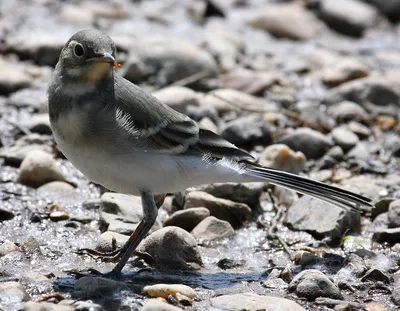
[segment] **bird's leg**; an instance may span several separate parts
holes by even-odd
[[[114,251],[110,252],[99,252],[95,250],[91,249],[80,249],[78,253],[83,254],[88,254],[92,256],[100,259],[105,262],[118,262],[123,256],[127,251],[129,247],[139,235],[143,235],[138,244],[141,243],[140,242],[150,229],[154,223],[158,212],[158,208],[162,205],[164,201],[165,195],[159,195],[152,197],[152,203],[155,207],[155,217],[150,226],[150,227],[144,234],[139,232],[146,230],[142,228],[144,225],[143,223],[146,219],[146,212],[149,209],[154,209],[154,207],[146,207],[152,204],[144,202],[144,196],[142,192],[142,204],[144,217],[142,221],[131,235],[128,240],[123,247]],[[154,260],[148,253],[133,250],[130,255],[130,256],[134,255],[144,260],[145,262],[150,263]],[[154,216],[150,213],[147,213],[148,215],[147,219],[147,223],[151,222],[149,218]],[[151,196],[151,194],[148,195]]]
[[[155,222],[158,214],[158,209],[153,196],[151,192],[147,191],[142,191],[141,194],[143,213],[144,216],[142,221],[139,224],[135,231],[130,237],[128,241],[123,248],[125,251],[117,265],[113,269],[110,273],[112,275],[119,275],[125,265],[137,247],[151,228]]]

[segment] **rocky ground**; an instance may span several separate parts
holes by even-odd
[[[400,219],[399,121],[400,101],[400,1],[322,0],[285,1],[237,0],[190,0],[115,1],[111,3],[90,1],[1,0],[0,13],[0,310],[264,310],[285,311],[318,310],[397,310],[400,305]],[[96,271],[107,272],[114,266],[77,251],[83,248],[110,251],[123,244],[136,227],[142,216],[140,199],[110,192],[91,183],[67,161],[55,146],[48,121],[46,90],[62,46],[75,31],[94,26],[108,33],[116,41],[122,66],[118,72],[138,84],[175,109],[188,115],[204,126],[251,153],[260,164],[302,174],[371,197],[375,207],[353,212],[263,183],[208,185],[189,190],[184,197],[169,195],[160,209],[158,221],[140,249],[153,255],[154,261],[150,265],[134,257],[119,280],[86,276]]]

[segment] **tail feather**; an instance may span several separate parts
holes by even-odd
[[[265,180],[273,184],[297,191],[297,192],[315,197],[328,202],[339,205],[342,207],[359,210],[359,206],[371,206],[371,199],[344,189],[339,188],[317,181],[294,174],[270,168],[262,167],[250,162],[246,162],[246,175]]]

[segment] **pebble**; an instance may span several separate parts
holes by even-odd
[[[65,205],[79,204],[86,198],[79,192],[70,184],[66,182],[60,181],[54,181],[45,184],[36,189],[36,193],[41,197],[47,200],[60,203],[60,204]]]
[[[343,127],[338,127],[334,129],[333,129],[331,133],[332,137],[332,140],[346,152],[347,151],[354,147],[359,141],[359,139],[357,135],[347,129]]]
[[[0,208],[0,222],[3,221],[5,221],[13,219],[15,215],[12,211],[10,211],[1,207]]]
[[[184,209],[195,207],[205,207],[210,211],[210,215],[222,220],[228,221],[234,228],[237,228],[250,218],[251,214],[251,209],[247,204],[234,202],[230,200],[218,198],[212,195],[205,192],[199,191],[192,191],[187,194],[185,202]]]
[[[9,254],[9,253],[17,251],[17,252],[21,251],[19,247],[14,243],[10,241],[6,240],[8,241],[3,242],[0,246],[0,257]]]
[[[371,129],[364,125],[358,122],[352,121],[347,124],[349,130],[356,134],[360,139],[366,139],[371,136]]]
[[[259,115],[249,115],[247,116],[241,117],[226,123],[221,127],[220,131],[220,135],[225,139],[232,143],[238,147],[247,147],[249,148],[256,145],[265,145],[271,142],[272,139],[271,134],[271,130],[262,120]]]
[[[306,157],[302,152],[298,151],[296,152],[290,149],[287,145],[281,144],[274,144],[265,148],[263,152],[259,155],[258,163],[263,166],[277,169],[282,170],[288,172],[297,174],[305,169],[306,161]]]
[[[309,128],[298,128],[291,133],[285,136],[278,140],[278,143],[287,145],[287,146],[295,151],[301,151],[305,155],[307,159],[317,159],[321,157],[334,145],[332,140],[328,137],[321,133],[316,131]]]
[[[388,213],[388,224],[389,228],[396,228],[400,227],[400,200],[395,200],[389,204]]]
[[[246,262],[245,260],[240,260],[234,259],[224,258],[220,260],[219,260],[217,264],[218,267],[224,270],[230,269],[237,268],[245,266]]]
[[[6,60],[0,57],[0,68],[3,68],[0,72],[0,95],[7,95],[20,89],[25,88],[30,86],[32,82],[31,76],[17,66],[17,64],[13,64]]]
[[[356,103],[349,101],[343,101],[328,108],[328,112],[339,122],[343,122],[344,123],[350,121],[364,121],[368,119],[368,115],[365,109],[361,106]]]
[[[137,196],[133,196],[117,193],[105,192],[101,198],[102,207],[100,213],[100,229],[104,231],[112,231],[121,234],[129,235],[132,234],[143,217],[141,198]],[[161,226],[160,222],[157,220],[153,226],[151,232],[160,228]]]
[[[392,301],[396,304],[394,305],[400,306],[400,285],[398,282],[398,285],[397,283],[392,291],[391,297]]]
[[[258,206],[260,201],[260,197],[263,191],[265,186],[264,182],[250,182],[248,183],[220,183],[204,185],[197,188],[199,191],[203,191],[208,193],[216,197],[230,200],[235,202],[246,203],[253,209],[254,206]]]
[[[201,221],[190,233],[197,239],[203,241],[211,241],[231,236],[235,234],[234,230],[232,226],[229,222],[219,219],[213,216],[209,216]]]
[[[140,251],[149,253],[154,259],[153,266],[160,270],[189,270],[198,269],[202,264],[201,256],[196,241],[192,235],[186,231],[178,227],[169,226],[158,230],[152,233],[141,242],[138,249]]]
[[[267,9],[262,9],[250,20],[249,24],[254,27],[262,29],[279,38],[286,38],[296,40],[307,40],[313,38],[318,32],[321,26],[315,16],[297,4],[280,4],[278,5],[270,5]],[[290,23],[286,22],[290,20]]]
[[[236,311],[246,310],[249,311],[265,310],[284,311],[305,311],[305,309],[295,302],[287,299],[273,296],[261,295],[256,294],[251,292],[247,292],[243,293],[228,295],[224,295],[217,297],[211,298],[211,304],[213,307],[225,310]]]
[[[72,295],[74,297],[82,299],[83,298],[94,298],[98,297],[99,298],[112,295],[122,288],[126,288],[126,285],[120,283],[114,280],[108,278],[98,277],[83,277],[78,279],[75,283],[74,288]]]
[[[378,13],[376,9],[367,3],[356,0],[323,0],[320,4],[320,9],[321,18],[331,27],[335,30],[350,36],[358,37],[363,35],[364,31],[376,24],[378,17]]]
[[[362,282],[371,281],[378,281],[386,283],[390,283],[390,277],[380,269],[375,268],[371,268],[371,269],[367,271],[363,277],[361,279]]]
[[[0,282],[0,299],[2,306],[2,307],[6,308],[6,306],[11,307],[13,307],[19,303],[26,301],[30,299],[29,295],[21,284],[17,282],[12,281],[10,282]]]
[[[213,106],[202,104],[201,106],[197,106],[191,105],[186,106],[185,114],[196,121],[200,121],[205,118],[207,118],[211,120],[214,124],[218,124],[219,122],[218,112],[217,111]]]
[[[28,153],[22,162],[20,166],[18,181],[23,184],[34,187],[38,187],[48,182],[55,181],[67,181],[63,175],[54,158],[49,154],[43,151],[39,150],[35,150]]]
[[[127,241],[129,237],[129,236],[110,231],[105,231],[107,232],[102,233],[99,237],[96,244],[95,249],[100,252],[111,252],[122,247]]]
[[[384,242],[396,244],[394,243],[400,243],[400,227],[394,228],[388,228],[390,229],[380,227],[374,232],[373,236],[373,240],[374,240],[380,243],[384,243]],[[375,218],[374,224],[378,219],[379,221],[380,217],[381,216],[386,216],[386,214],[382,214]],[[385,224],[381,225],[384,226]]]
[[[144,287],[143,292],[149,296],[152,297],[159,297],[167,299],[170,295],[174,296],[178,293],[179,293],[188,297],[192,299],[196,297],[197,295],[195,291],[190,287],[186,285],[180,284],[157,284],[153,285],[149,285]]]
[[[49,140],[48,138],[35,133],[23,136],[15,141],[14,145],[4,151],[0,156],[2,158],[4,158],[5,164],[13,166],[18,167],[20,166],[23,160],[31,151],[40,150],[44,152],[51,153],[53,149],[49,145]]]
[[[324,262],[323,258],[320,257],[310,252],[302,250],[301,250],[297,252],[296,252],[295,256],[294,261],[296,265],[307,266],[311,265],[320,264]]]
[[[336,205],[307,196],[304,196],[294,202],[288,211],[285,221],[290,228],[294,230],[304,231],[312,234],[315,238],[320,239],[327,237],[333,240],[340,240],[345,232],[360,232],[360,215],[351,211],[342,209],[342,208]]]
[[[171,86],[164,88],[152,93],[153,97],[154,96],[162,102],[177,111],[182,113],[186,113],[187,106],[191,105],[192,106],[199,106],[199,102],[201,97],[201,95],[189,88],[181,86]]]
[[[47,102],[46,89],[29,88],[25,88],[15,92],[10,95],[7,101],[7,104],[15,107],[19,109],[28,108],[34,111],[38,111],[42,110],[47,106]]]
[[[21,126],[25,127],[26,128],[33,133],[48,135],[52,134],[52,131],[50,126],[49,115],[46,113],[40,114],[34,114],[21,120]]]
[[[146,301],[141,310],[142,311],[183,311],[182,309],[175,306],[171,305],[166,302],[159,301],[158,299],[150,299]]]
[[[308,300],[312,301],[319,297],[327,297],[335,299],[343,299],[343,297],[339,290],[333,282],[325,275],[321,271],[311,269],[303,271],[296,275],[290,284],[288,288],[290,292],[295,292],[297,296],[306,298]]]
[[[206,208],[202,207],[198,207],[196,208],[190,208],[174,212],[170,217],[164,220],[163,224],[166,228],[166,226],[176,226],[181,228],[189,232],[195,227],[204,219],[210,215],[210,211]]]
[[[211,106],[215,108],[219,114],[221,114],[232,111],[264,111],[263,101],[259,98],[238,90],[227,88],[221,88],[209,92],[203,97],[201,101],[201,105]]]
[[[151,77],[151,82],[159,86],[166,86],[187,77],[204,72],[204,76],[211,77],[216,75],[219,71],[217,63],[211,55],[207,51],[196,46],[182,39],[178,38],[158,36],[145,36],[135,40],[130,50],[131,52],[125,65],[125,78],[135,83]]]

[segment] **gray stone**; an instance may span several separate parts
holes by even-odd
[[[328,112],[339,122],[356,121],[362,121],[367,120],[368,116],[368,115],[365,109],[361,106],[353,102],[349,101],[343,101],[328,108]]]
[[[389,208],[389,205],[396,199],[389,197],[385,197],[387,198],[383,198],[377,202],[375,204],[372,208],[371,213],[371,218],[374,219],[380,214],[388,212]]]
[[[98,277],[82,277],[77,280],[74,286],[73,297],[86,298],[92,298],[110,296],[122,288],[127,288],[124,284],[108,278]]]
[[[367,139],[371,134],[372,133],[370,129],[366,126],[360,123],[353,121],[352,121],[348,123],[348,129],[354,133],[361,139]]]
[[[229,295],[225,295],[213,298],[211,298],[211,304],[213,307],[225,310],[236,311],[246,310],[249,311],[267,310],[282,311],[305,311],[305,309],[292,300],[287,299],[273,296],[260,295],[250,292],[242,293]]]
[[[230,200],[225,199],[217,198],[210,194],[200,191],[194,191],[189,193],[186,197],[184,208],[186,209],[192,207],[205,207],[210,211],[210,215],[220,219],[228,221],[234,228],[238,228],[241,224],[250,219],[251,213],[251,209],[247,204],[234,202]]]
[[[321,74],[321,81],[328,86],[337,86],[343,83],[358,79],[363,78],[369,75],[369,68],[365,65],[359,61],[355,59],[346,59],[344,60],[340,60],[324,68]]]
[[[326,153],[326,156],[330,156],[331,157],[337,161],[339,161],[343,160],[344,156],[344,154],[343,150],[340,146],[336,146],[332,148]]]
[[[368,161],[368,160],[370,156],[370,151],[367,143],[361,142],[362,143],[358,142],[349,152],[348,150],[347,157],[350,159],[355,159],[359,161]]]
[[[0,282],[0,300],[3,308],[4,306],[13,307],[19,303],[26,301],[30,299],[29,295],[21,284],[17,282],[9,281],[11,282]]]
[[[62,205],[77,204],[81,203],[85,198],[81,193],[76,191],[74,187],[70,184],[66,182],[60,181],[54,181],[45,184],[36,189],[37,194],[41,197],[54,202],[57,202]]]
[[[383,1],[381,0],[364,0],[369,3],[370,3],[375,6],[384,14],[388,16],[391,20],[396,21],[400,20],[400,0]]]
[[[28,74],[22,70],[18,68],[18,64],[13,64],[9,61],[8,61],[0,57],[0,69],[1,67],[0,76],[0,95],[7,95],[20,89],[25,88],[30,86],[32,82],[32,77]]]
[[[155,97],[178,112],[185,113],[186,109],[188,105],[198,106],[201,95],[193,90],[186,87],[180,86],[170,86],[165,88],[164,88],[152,93]]]
[[[45,152],[51,153],[52,149],[49,145],[50,140],[48,138],[34,133],[35,134],[30,134],[22,137],[15,141],[14,145],[8,149],[3,152],[5,153],[0,154],[0,158],[4,158],[5,164],[14,166],[19,167],[21,163],[28,153],[35,150],[41,150]]]
[[[139,246],[138,250],[142,252],[148,252],[154,259],[153,266],[160,270],[189,270],[198,269],[202,264],[201,256],[196,241],[192,235],[186,231],[178,227],[174,227],[170,226],[157,230],[144,239]]]
[[[392,291],[391,298],[394,303],[398,306],[400,306],[400,284],[396,284],[396,285]]]
[[[6,240],[8,241],[6,241],[0,245],[0,256],[4,256],[12,252],[18,251],[17,252],[21,251],[19,247],[14,243],[10,241]]]
[[[9,220],[13,218],[15,217],[13,216],[15,216],[13,212],[8,210],[1,207],[0,208],[0,222],[3,221]]]
[[[47,100],[46,89],[26,88],[27,89],[22,89],[11,94],[7,101],[8,105],[14,106],[17,108],[30,108],[36,111],[40,110],[47,106]]]
[[[181,228],[189,232],[195,227],[204,219],[210,215],[210,211],[206,208],[202,207],[195,208],[190,208],[174,212],[170,217],[163,221],[163,226],[176,226]]]
[[[379,281],[385,283],[390,283],[390,277],[384,272],[380,269],[376,268],[371,268],[371,269],[367,271],[363,277],[361,279],[362,282],[371,281]]]
[[[129,235],[132,234],[143,217],[141,198],[137,196],[133,196],[117,193],[106,192],[102,195],[101,200],[102,206],[100,214],[100,226],[102,231],[112,231],[117,233]],[[150,231],[152,232],[162,227],[158,219]]]
[[[376,75],[372,75],[365,78],[359,79],[345,83],[328,91],[323,101],[324,104],[331,105],[347,100],[352,101],[365,107],[371,104],[378,106],[389,106],[391,105],[400,106],[400,83],[399,74],[391,73],[385,73],[387,74]]]
[[[378,16],[377,10],[373,7],[367,4],[357,0],[322,0],[320,6],[321,18],[331,27],[337,31],[352,36],[361,36],[366,29],[374,26],[377,20]]]
[[[160,86],[168,85],[187,77],[197,74],[203,73],[206,77],[215,76],[218,72],[218,67],[213,57],[206,51],[193,45],[188,42],[178,38],[155,36],[146,36],[136,40],[130,50],[131,52],[125,66],[126,68],[125,77],[129,80],[135,83],[150,77],[154,83]]]
[[[250,147],[258,144],[263,145],[270,143],[272,139],[271,135],[271,131],[269,127],[260,119],[259,115],[248,115],[250,116],[241,117],[227,123],[220,129],[220,135],[227,140],[235,145],[239,147]]]
[[[382,197],[386,195],[387,192],[385,188],[381,186],[376,183],[375,179],[362,175],[360,176],[355,176],[348,179],[343,180],[342,183],[348,190],[356,192],[369,198],[374,202],[379,201]]]
[[[34,187],[38,187],[48,182],[57,181],[66,181],[66,180],[52,155],[40,150],[34,150],[27,154],[20,166],[18,181],[20,183]]]
[[[344,264],[352,270],[356,277],[361,277],[366,272],[367,268],[365,263],[363,259],[359,256],[353,253],[351,254],[349,254],[344,263]]]
[[[345,152],[349,150],[355,146],[359,141],[359,139],[357,135],[347,129],[343,127],[338,127],[334,129],[331,133],[333,141],[342,148]]]
[[[203,105],[199,106],[187,105],[186,108],[185,114],[189,116],[191,118],[197,121],[199,121],[205,118],[209,118],[213,123],[218,124],[219,122],[218,113],[216,109],[212,106],[208,105]]]
[[[201,105],[212,106],[221,114],[232,111],[263,111],[264,107],[265,101],[257,97],[245,93],[238,90],[226,88],[217,89],[207,93],[201,100]]]
[[[203,241],[210,241],[232,236],[235,233],[233,228],[229,222],[215,218],[214,216],[209,216],[201,221],[190,233],[197,239]]]
[[[379,228],[374,232],[373,237],[374,240],[380,243],[384,243],[385,242],[394,244],[396,243],[400,243],[400,227],[396,227],[398,228],[385,229],[387,228]],[[380,214],[375,220],[379,219],[380,215],[381,216],[386,214]]]
[[[295,110],[299,112],[301,120],[306,124],[319,124],[323,127],[329,128],[333,128],[336,124],[334,118],[329,115],[326,109],[321,109],[321,105],[317,102],[309,101],[299,101],[294,106]]]
[[[183,311],[182,309],[175,306],[169,304],[165,302],[160,301],[156,299],[148,299],[143,306],[142,311]]]
[[[295,130],[291,133],[278,140],[278,143],[285,144],[295,151],[299,151],[303,152],[307,159],[317,159],[323,156],[329,148],[330,149],[334,145],[332,140],[326,136],[321,133],[316,131],[309,128],[300,128]]]
[[[285,38],[297,40],[307,40],[313,38],[317,33],[319,31],[320,25],[315,16],[297,4],[282,4],[278,5],[271,5],[257,13],[249,22],[251,26],[262,29],[269,32],[274,36],[280,38]]]
[[[28,118],[24,118],[21,123],[21,125],[29,130],[34,133],[42,134],[46,134],[48,135],[52,134],[52,131],[50,125],[49,116],[46,112],[45,114],[34,114],[32,115]]]
[[[393,228],[400,227],[400,200],[395,200],[389,204],[388,215],[388,224],[389,228]]]
[[[252,207],[258,205],[260,201],[260,197],[263,191],[264,187],[264,182],[251,182],[249,183],[222,183],[210,184],[198,187],[197,190],[206,192],[216,197],[230,200],[236,202],[245,203]]]
[[[310,252],[301,250],[297,252],[296,252],[294,260],[296,265],[307,266],[311,265],[320,264],[324,262],[324,259]]]
[[[311,301],[315,300],[318,297],[327,297],[335,299],[343,299],[343,297],[339,290],[329,278],[320,271],[311,269],[303,271],[296,275],[291,283],[290,283],[288,288],[290,292],[295,292],[297,296],[306,298]]]
[[[99,236],[99,237],[96,244],[95,249],[100,252],[111,252],[124,246],[124,245],[127,241],[129,237],[126,235],[120,234],[115,232],[107,231],[103,233]]]
[[[216,124],[209,118],[208,117],[204,117],[198,122],[200,127],[202,128],[213,132],[216,133],[218,132],[218,128]]]
[[[274,144],[265,148],[263,152],[259,155],[258,163],[263,166],[277,169],[296,174],[304,170],[305,169],[306,159],[305,155],[301,152],[295,152],[286,145],[282,144]]]
[[[349,230],[352,232],[360,232],[360,214],[349,210],[345,210],[339,206],[316,199],[308,196],[304,196],[295,202],[287,212],[287,216],[285,221],[292,230],[305,231],[311,234],[316,238],[321,239],[325,237],[329,237],[334,240],[340,240],[345,232]]]

